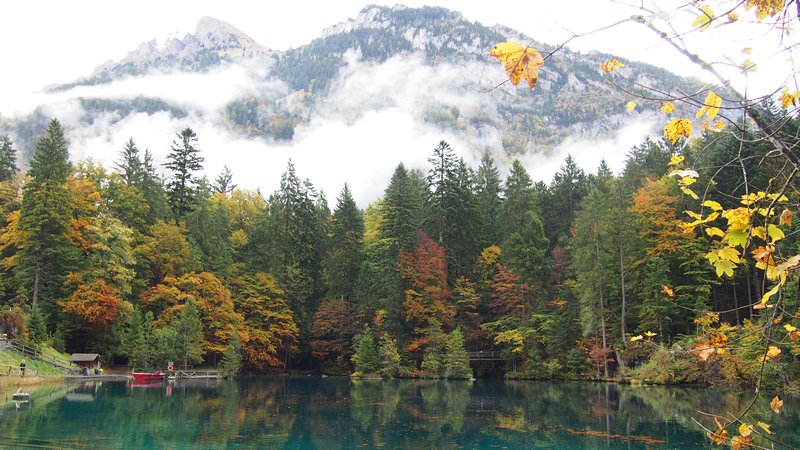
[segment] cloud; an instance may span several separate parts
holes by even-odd
[[[502,155],[501,134],[493,120],[498,120],[494,97],[479,90],[490,76],[486,66],[478,63],[426,65],[421,56],[413,55],[392,58],[380,64],[359,61],[356,53],[351,53],[349,61],[332,84],[330,94],[311,114],[311,118],[297,127],[292,141],[276,142],[242,136],[231,131],[223,119],[225,104],[246,94],[279,98],[289,93],[284,83],[269,78],[263,65],[227,65],[206,73],[151,74],[102,86],[81,87],[51,96],[48,111],[68,125],[73,159],[92,158],[111,168],[126,140],[133,137],[140,149],[150,149],[156,164],[163,164],[177,133],[188,126],[197,133],[206,176],[212,181],[226,164],[240,188],[256,190],[267,196],[278,189],[281,176],[291,158],[300,178],[309,178],[317,189],[325,192],[329,205],[333,205],[344,183],[349,185],[359,206],[364,208],[382,196],[394,169],[399,163],[428,172],[428,160],[438,142],[444,139],[471,167],[476,167],[485,150]],[[602,158],[615,170],[619,171],[630,148],[642,141],[652,128],[652,120],[642,119],[621,128],[612,138],[587,142],[573,137],[546,155],[525,155],[521,159],[533,178],[549,182],[568,153],[588,172],[594,172]],[[77,98],[83,96],[112,99],[134,98],[142,95],[159,98],[188,110],[188,117],[175,118],[164,112],[154,114],[136,113],[121,118],[118,113],[104,113],[96,116],[91,125],[78,123],[83,113]],[[489,118],[477,132],[470,124],[470,118],[478,115]],[[497,157],[501,170],[507,170],[508,164]]]

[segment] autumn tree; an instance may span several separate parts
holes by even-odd
[[[259,368],[284,366],[286,353],[296,350],[299,331],[283,291],[273,276],[265,273],[258,273],[244,276],[235,283],[233,298],[236,311],[241,315],[244,322],[241,328],[243,337],[242,350],[247,363]]]
[[[350,362],[352,353],[352,341],[357,329],[349,303],[345,300],[337,299],[324,299],[315,313],[312,329],[313,337],[311,344],[312,354],[323,361],[322,367],[324,371],[329,367],[334,370],[343,372]]]
[[[417,248],[412,252],[401,252],[399,266],[400,272],[408,287],[405,291],[405,299],[403,303],[403,319],[412,333],[413,338],[405,348],[410,351],[417,351],[425,347],[431,340],[432,327],[450,326],[455,312],[450,302],[451,292],[447,283],[446,261],[444,249],[423,232],[419,232]]]

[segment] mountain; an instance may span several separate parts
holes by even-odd
[[[609,83],[598,67],[610,55],[598,53],[579,53],[563,47],[545,62],[536,91],[505,84],[501,65],[487,54],[497,43],[513,38],[540,50],[545,57],[556,48],[498,24],[491,27],[466,20],[460,13],[437,7],[408,8],[400,5],[393,7],[367,6],[354,18],[327,28],[320,37],[305,45],[282,52],[270,50],[227,23],[208,17],[201,19],[194,34],[143,43],[120,60],[102,64],[87,78],[51,88],[51,92],[72,93],[79,103],[80,117],[67,126],[90,127],[101,118],[110,127],[132,115],[165,113],[170,117],[203,117],[232,132],[270,142],[291,141],[299,127],[310,126],[318,118],[335,118],[351,124],[371,111],[400,108],[422,123],[460,136],[478,152],[489,151],[506,156],[548,152],[569,137],[592,139],[612,133],[629,122],[655,114],[660,105],[643,102],[634,113],[626,113],[623,106],[631,98]],[[250,86],[227,99],[219,111],[210,112],[167,97],[144,93],[111,96],[100,89],[149,77],[188,73],[211,76],[229,71],[242,66]],[[699,83],[650,65],[624,60],[625,66],[619,73],[636,83],[666,91],[690,92]],[[0,127],[11,134],[24,156],[32,152],[34,139],[47,123],[49,110],[45,104],[26,117],[0,120]]]

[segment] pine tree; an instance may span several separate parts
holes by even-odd
[[[171,150],[167,157],[168,162],[163,165],[171,171],[171,179],[167,185],[167,195],[174,219],[181,220],[195,207],[198,191],[198,184],[199,180],[195,178],[195,172],[202,170],[203,158],[199,156],[199,150],[196,146],[198,139],[194,131],[189,128],[186,128],[177,134],[178,140],[172,142]]]
[[[213,192],[218,193],[222,193],[228,195],[232,193],[238,186],[233,182],[233,174],[226,164],[222,170],[217,176],[212,186]]]
[[[478,226],[479,246],[481,248],[500,243],[500,216],[503,203],[501,197],[501,183],[500,174],[490,155],[487,151],[482,158],[476,174],[475,185],[477,208],[480,221]]]
[[[444,359],[444,370],[445,378],[452,379],[467,379],[472,378],[472,371],[469,362],[469,357],[465,347],[463,335],[460,329],[456,327],[448,336],[446,347],[446,351]]]
[[[521,228],[527,213],[538,209],[536,196],[533,187],[532,181],[527,171],[519,161],[515,159],[512,164],[511,170],[505,181],[503,192],[505,198],[500,209],[500,217],[501,232],[499,237],[501,242],[508,238],[511,234],[517,231]]]
[[[368,324],[363,331],[356,339],[354,354],[352,358],[357,373],[363,376],[377,373],[380,367],[380,361],[377,347],[375,341],[374,335]]]
[[[381,336],[379,349],[381,364],[380,371],[381,375],[390,378],[399,377],[401,368],[400,365],[400,357],[395,340],[387,333],[385,333]]]
[[[204,338],[203,325],[200,318],[200,314],[194,302],[190,299],[186,303],[179,313],[175,321],[171,325],[175,333],[176,340],[173,344],[184,365],[201,362],[203,357],[203,342]]]
[[[7,135],[2,135],[0,138],[0,182],[9,181],[18,171],[16,164],[16,151],[13,147],[13,143]]]
[[[330,245],[325,271],[327,280],[329,295],[343,299],[351,299],[358,272],[363,260],[362,250],[363,246],[364,222],[362,213],[357,207],[347,184],[345,184],[339,197],[332,217]]]
[[[37,307],[32,309],[29,316],[27,325],[28,331],[28,337],[30,341],[37,344],[41,344],[47,339],[46,318],[40,309]]]
[[[21,246],[16,273],[23,287],[30,290],[32,308],[36,308],[40,298],[44,298],[43,312],[49,315],[55,312],[55,299],[62,297],[61,288],[66,269],[68,246],[65,236],[71,214],[71,201],[70,194],[65,185],[71,169],[68,152],[68,145],[59,122],[54,119],[50,123],[44,136],[38,140],[30,165],[28,174],[31,179],[24,187],[18,227],[24,241]]]
[[[233,378],[238,374],[242,367],[242,356],[240,339],[238,329],[236,329],[230,338],[226,349],[223,355],[221,363],[222,372],[226,378]]]
[[[119,155],[121,159],[115,163],[115,167],[120,174],[127,185],[132,186],[140,186],[144,180],[145,174],[145,169],[139,154],[139,150],[132,137],[125,143],[125,144]]]

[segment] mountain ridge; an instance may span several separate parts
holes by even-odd
[[[413,98],[413,114],[422,122],[447,131],[463,135],[479,151],[491,150],[510,156],[548,152],[571,136],[595,138],[615,131],[633,118],[656,114],[659,104],[642,104],[633,114],[624,112],[625,95],[610,85],[598,68],[602,60],[613,56],[595,52],[585,54],[563,48],[543,66],[536,91],[502,85],[502,67],[487,54],[495,44],[513,37],[547,53],[555,48],[502,25],[487,26],[466,20],[461,13],[440,7],[410,8],[399,4],[392,7],[371,5],[362,9],[355,17],[325,28],[319,37],[302,46],[283,51],[272,51],[226,22],[209,17],[201,18],[194,33],[168,39],[161,46],[155,39],[141,44],[121,59],[100,64],[89,77],[53,89],[64,93],[78,86],[100,86],[155,73],[208,73],[235,63],[259,67],[254,80],[270,79],[282,89],[251,89],[252,93],[231,98],[221,113],[220,124],[232,132],[270,142],[291,141],[297,129],[323,114],[331,116],[341,113],[355,118],[367,111],[396,105],[398,100],[376,101],[369,99],[359,103],[338,91],[352,85],[359,72],[347,68],[356,65],[364,71],[374,70],[390,61],[408,77],[423,73],[437,82],[422,80],[429,92],[423,92],[412,83],[402,83]],[[111,124],[135,113],[153,114],[166,111],[172,117],[191,116],[186,106],[144,94],[134,100],[80,97],[84,114],[79,123],[91,125],[98,114],[114,114]],[[627,64],[620,73],[644,85],[653,85],[664,91],[684,89],[697,83],[656,67],[620,58]],[[24,153],[32,152],[33,132],[43,130],[45,111],[36,111],[27,118],[0,122],[0,126],[25,145]],[[458,97],[477,97],[465,107]],[[363,90],[374,89],[370,80],[364,80]],[[438,75],[447,71],[455,74],[449,78]],[[400,94],[376,91],[377,96]]]

